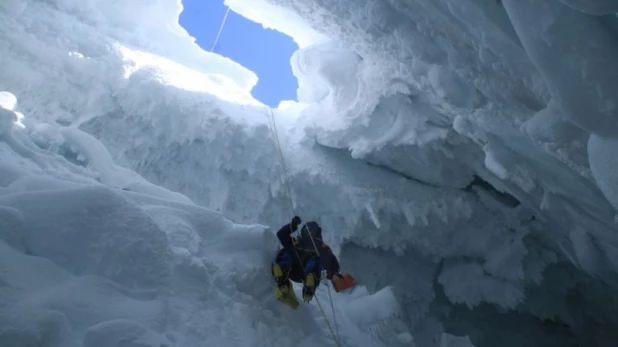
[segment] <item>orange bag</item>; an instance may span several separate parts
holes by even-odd
[[[357,284],[354,278],[348,273],[345,273],[340,276],[335,275],[331,281],[336,292],[340,292],[347,289],[351,288],[357,285]]]

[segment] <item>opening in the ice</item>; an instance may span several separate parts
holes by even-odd
[[[290,64],[290,56],[299,47],[290,37],[275,30],[265,29],[262,25],[245,18],[232,11],[228,12],[223,0],[208,1],[194,0],[182,0],[184,9],[180,16],[180,23],[196,40],[197,44],[204,49],[227,57],[255,72],[259,79],[257,84],[252,91],[252,95],[261,102],[272,107],[277,107],[282,100],[296,100],[297,81],[292,72]]]

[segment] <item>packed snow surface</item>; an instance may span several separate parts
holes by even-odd
[[[243,16],[292,36],[300,47],[289,60],[299,83],[297,98],[271,110],[250,96],[257,76],[228,58],[202,51],[178,23],[180,1],[6,0],[0,2],[0,345],[21,347],[336,346],[336,338],[345,346],[489,347],[494,346],[614,346],[618,321],[618,178],[618,7],[613,0],[541,0],[225,0],[226,5]],[[274,299],[269,267],[279,244],[273,232],[296,214],[322,224],[325,239],[339,256],[343,271],[353,273],[360,285],[348,292],[334,293],[322,284],[315,300],[294,312]],[[285,171],[279,162],[279,140]]]

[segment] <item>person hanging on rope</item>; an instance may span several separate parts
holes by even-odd
[[[322,270],[325,269],[327,279],[332,280],[334,276],[339,276],[340,266],[337,258],[327,244],[322,241],[322,229],[316,221],[307,222],[301,229],[299,237],[293,239],[292,234],[302,222],[299,216],[295,216],[290,223],[285,225],[277,232],[277,236],[283,248],[277,253],[272,268],[272,273],[280,292],[286,294],[293,289],[290,280],[299,283],[303,283],[303,298],[305,302],[310,302],[315,293],[315,289],[320,285]]]

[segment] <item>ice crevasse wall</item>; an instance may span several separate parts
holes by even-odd
[[[300,215],[320,221],[343,263],[378,301],[384,287],[390,287],[398,308],[383,321],[357,319],[353,325],[368,334],[375,345],[406,345],[433,346],[459,343],[445,336],[467,336],[467,345],[612,346],[616,340],[618,245],[616,236],[618,123],[618,27],[615,2],[566,0],[315,1],[295,0],[227,0],[234,11],[294,36],[301,47],[291,59],[299,84],[299,104],[287,103],[275,111],[295,202]],[[294,341],[275,326],[281,325],[317,344],[303,327],[287,325],[285,318],[259,317],[273,324],[240,341],[216,340],[223,329],[207,315],[217,308],[208,300],[201,312],[188,309],[204,293],[183,285],[166,303],[146,301],[157,293],[129,291],[123,288],[163,288],[204,275],[229,279],[241,291],[254,282],[252,262],[220,264],[216,249],[230,251],[229,259],[267,258],[272,241],[262,227],[233,225],[214,210],[237,222],[279,226],[290,214],[264,107],[249,96],[257,76],[231,61],[199,50],[177,23],[177,1],[6,1],[0,3],[0,89],[5,91],[1,118],[0,211],[4,230],[24,230],[23,235],[6,232],[0,235],[11,247],[0,253],[24,265],[16,273],[43,266],[58,274],[37,280],[23,278],[10,290],[34,293],[6,319],[58,326],[49,341],[73,334],[93,344],[110,331],[129,331],[154,341],[164,338],[185,345],[211,337],[210,343],[245,345],[257,339],[284,346]],[[68,293],[59,289],[44,297],[35,295],[37,286],[53,286],[112,291],[105,299],[137,308],[126,320],[98,324],[102,317],[91,317],[84,332],[74,322],[80,314],[34,310]],[[118,220],[131,217],[131,230],[158,230],[142,235],[123,230],[134,239],[118,238],[111,220],[85,234],[65,234],[55,243],[48,243],[42,227],[82,205],[88,209],[104,210]],[[87,249],[93,243],[114,247],[127,243],[126,255],[143,250],[142,260],[127,268],[112,259],[97,260],[88,255],[103,254],[110,249]],[[199,326],[172,327],[174,319],[159,312],[178,312],[185,309],[203,320]],[[63,248],[62,239],[81,235],[81,264],[74,264],[75,254]],[[63,195],[84,199],[50,209]],[[153,263],[162,264],[157,271],[137,277]],[[121,193],[81,185],[97,182]],[[62,269],[33,258],[27,254],[49,258]],[[161,337],[144,326],[177,334]],[[29,320],[16,313],[30,311],[39,318]],[[357,306],[349,305],[348,315],[360,317]],[[219,295],[221,288],[213,286],[207,295]],[[258,306],[255,292],[246,305]],[[112,306],[105,317],[118,317]],[[61,193],[51,188],[64,181]],[[98,196],[101,206],[87,202]],[[234,236],[209,231],[229,230]],[[149,247],[139,246],[147,238]]]

